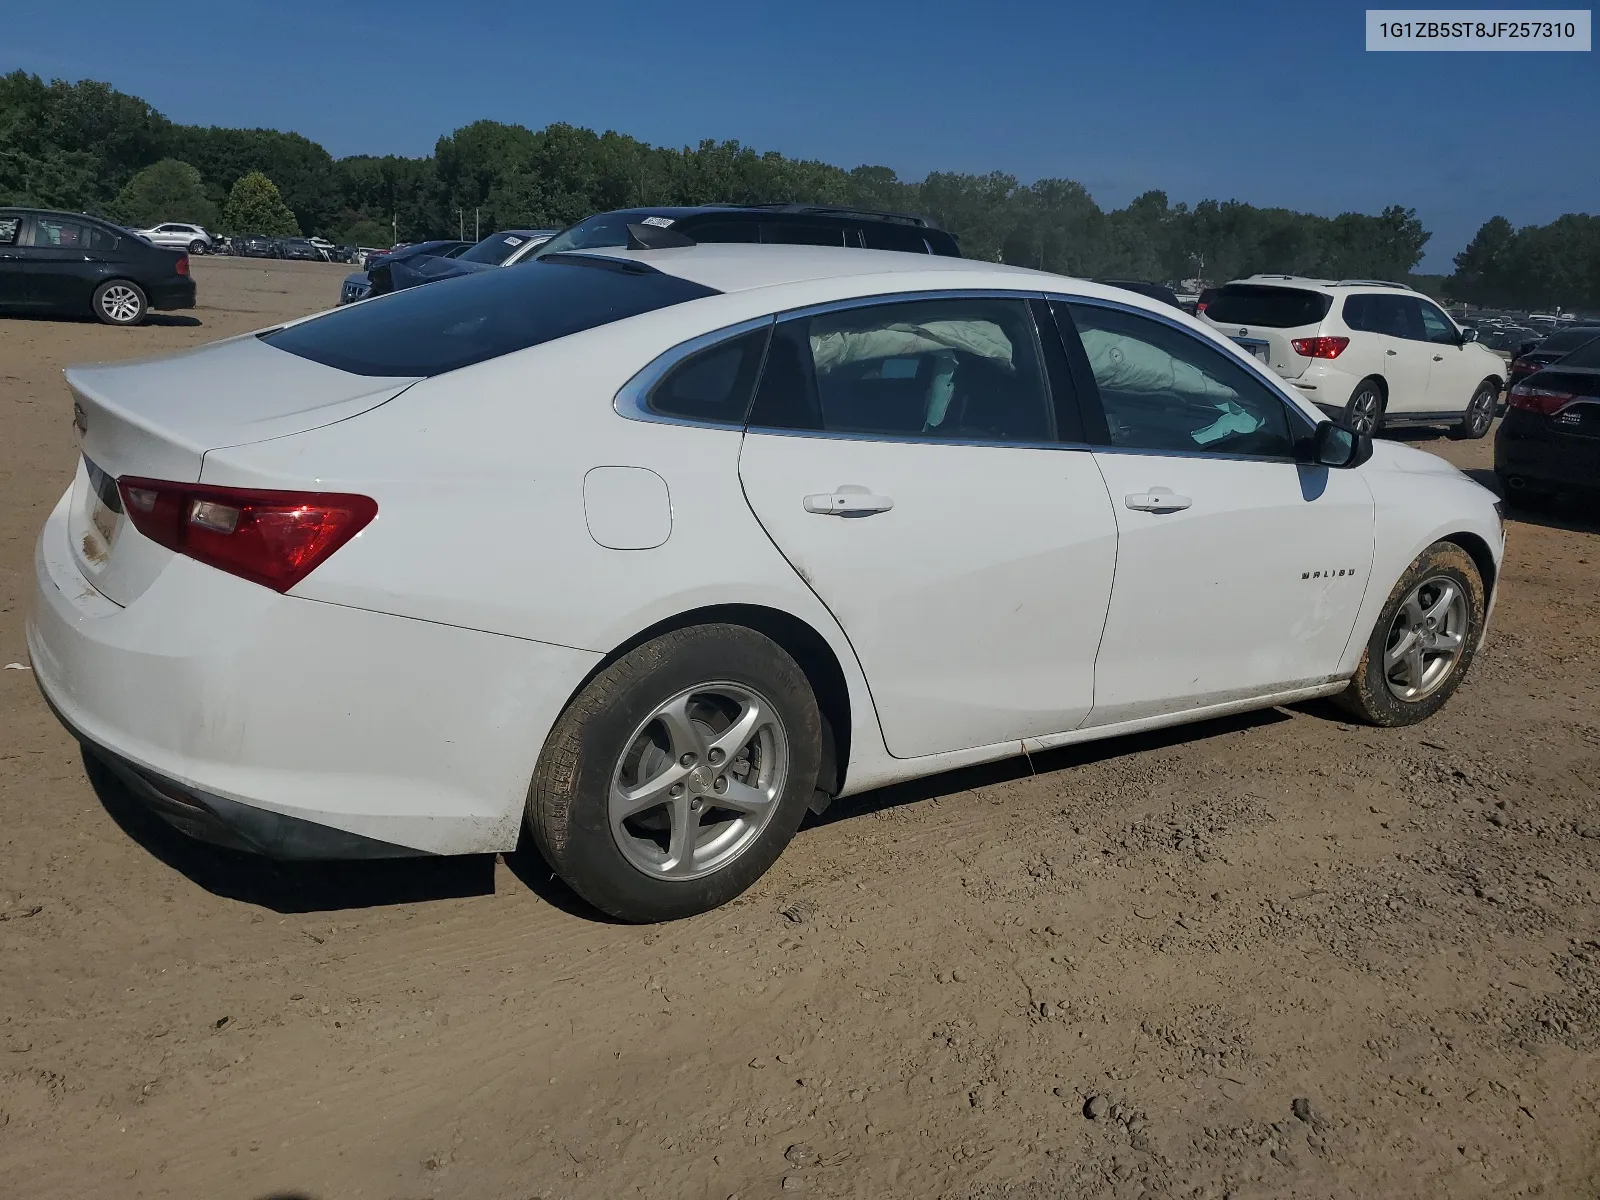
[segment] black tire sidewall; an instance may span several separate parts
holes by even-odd
[[[821,721],[812,691],[803,671],[781,647],[759,633],[740,626],[716,625],[679,630],[640,646],[597,675],[574,700],[548,739],[530,795],[528,825],[542,854],[569,885],[597,908],[623,920],[641,922],[678,919],[716,907],[744,892],[771,867],[798,829],[813,796],[821,754]],[[617,846],[609,824],[608,799],[612,773],[627,741],[659,703],[684,690],[718,680],[741,684],[761,693],[776,709],[788,737],[788,777],[776,811],[756,841],[728,866],[700,878],[678,882],[650,878],[631,864]]]
[[[188,252],[194,255],[198,255],[206,253],[206,248],[203,242],[196,240],[189,245]]]
[[[148,298],[144,290],[131,280],[123,279],[112,279],[104,282],[97,286],[92,298],[93,314],[99,322],[118,327],[129,327],[138,325],[145,319],[149,311]],[[133,319],[126,321],[113,320],[105,311],[102,304],[105,293],[114,286],[125,286],[133,289],[140,301],[139,311]]]
[[[1386,727],[1409,725],[1428,719],[1447,703],[1464,680],[1472,666],[1487,611],[1483,580],[1466,552],[1453,544],[1435,544],[1423,552],[1396,584],[1371,633],[1361,664],[1361,677],[1352,682],[1359,692],[1364,717]],[[1469,626],[1461,659],[1444,685],[1423,700],[1412,702],[1400,700],[1391,692],[1382,666],[1389,632],[1406,596],[1425,579],[1442,575],[1455,581],[1468,598]]]
[[[1477,440],[1486,436],[1492,427],[1496,413],[1498,389],[1486,380],[1475,389],[1459,424],[1453,432],[1458,439]],[[1477,409],[1480,397],[1486,394],[1490,395],[1488,418],[1481,430],[1473,430],[1472,425],[1473,413]]]

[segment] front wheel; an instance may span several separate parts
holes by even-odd
[[[188,248],[190,254],[195,255],[203,255],[207,250],[206,243],[200,240],[196,240],[191,242]]]
[[[147,313],[147,300],[142,290],[133,282],[126,280],[111,280],[100,285],[94,293],[92,304],[94,315],[103,323],[120,326],[136,325],[143,321]]]
[[[775,642],[743,626],[716,624],[673,631],[643,644],[605,668],[580,691],[549,734],[530,788],[525,824],[549,864],[573,889],[596,907],[625,921],[650,922],[681,918],[719,906],[743,892],[770,867],[796,832],[814,793],[821,753],[821,720],[809,682],[798,664]]]
[[[1347,403],[1344,416],[1345,424],[1358,433],[1369,435],[1377,434],[1384,410],[1384,401],[1381,387],[1371,379],[1362,381]]]
[[[1435,714],[1456,690],[1470,666],[1483,625],[1486,597],[1481,574],[1467,551],[1451,543],[1438,542],[1419,555],[1393,589],[1372,632],[1349,688],[1335,699],[1344,709],[1375,725],[1393,727],[1417,723]]]
[[[1451,430],[1450,436],[1457,439],[1474,440],[1481,439],[1487,434],[1494,419],[1498,403],[1499,385],[1485,380],[1475,391],[1458,425]]]

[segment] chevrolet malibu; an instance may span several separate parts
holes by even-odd
[[[558,874],[602,911],[636,922],[678,918],[730,900],[768,870],[807,814],[848,793],[1005,756],[1327,695],[1377,725],[1408,725],[1437,712],[1461,683],[1486,633],[1504,541],[1494,496],[1435,457],[1331,423],[1232,343],[1172,307],[1122,289],[982,262],[860,249],[696,244],[555,254],[524,268],[444,281],[161,359],[67,371],[83,457],[39,538],[28,642],[40,687],[63,721],[146,802],[188,833],[278,857],[323,859],[510,851],[525,830]]]

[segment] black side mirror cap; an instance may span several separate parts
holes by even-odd
[[[1340,421],[1323,421],[1317,425],[1311,437],[1302,442],[1302,461],[1333,469],[1347,469],[1359,466],[1372,458],[1373,447],[1370,435],[1359,432]]]

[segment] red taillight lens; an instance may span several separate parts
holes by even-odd
[[[374,519],[378,504],[367,496],[337,493],[310,493],[229,488],[126,477],[117,481],[124,508],[132,524],[145,536],[174,551],[282,593],[292,588]]]
[[[179,255],[176,265],[176,273],[180,276],[188,276],[190,273],[190,261],[187,252]]]
[[[1531,386],[1525,383],[1516,385],[1510,389],[1508,396],[1508,406],[1547,416],[1553,414],[1576,398],[1575,394]]]
[[[1298,355],[1311,358],[1336,359],[1350,343],[1349,337],[1325,336],[1291,340],[1291,346]]]
[[[1205,312],[1208,306],[1208,302],[1197,302],[1196,309],[1197,314]]]

